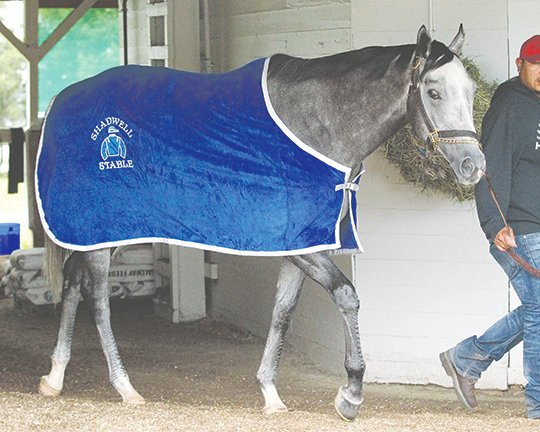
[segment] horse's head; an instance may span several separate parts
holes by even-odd
[[[473,102],[476,85],[470,77],[458,57],[464,41],[464,33],[461,25],[457,35],[448,47],[441,43],[432,39],[423,25],[418,32],[416,49],[413,59],[411,84],[407,104],[408,117],[416,135],[427,143],[433,150],[441,152],[450,164],[459,182],[463,184],[474,184],[479,181],[485,169],[485,159],[479,144],[473,120]]]

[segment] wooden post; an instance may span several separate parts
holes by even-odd
[[[39,130],[38,117],[38,72],[39,56],[38,51],[39,47],[38,32],[39,4],[39,0],[25,0],[25,7],[24,23],[25,31],[25,44],[30,48],[27,55],[29,66],[28,70],[29,76],[27,94],[27,120],[31,130]]]
[[[45,238],[44,230],[39,216],[36,198],[35,197],[35,180],[34,176],[36,165],[36,159],[40,136],[40,132],[39,125],[34,125],[38,128],[31,128],[26,131],[25,150],[26,155],[25,158],[25,173],[27,188],[28,211],[29,225],[33,235],[33,247],[43,247]]]
[[[28,48],[26,55],[29,64],[28,71],[27,104],[27,120],[29,127],[26,132],[25,149],[25,158],[26,162],[25,173],[27,188],[28,211],[29,227],[33,234],[33,243],[34,247],[42,247],[44,244],[44,231],[39,217],[35,195],[34,175],[36,163],[36,158],[39,142],[41,122],[38,116],[38,67],[39,63],[38,42],[38,24],[39,4],[39,0],[26,0],[24,13],[25,31],[25,44]]]

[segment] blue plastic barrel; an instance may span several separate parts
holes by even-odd
[[[15,250],[20,249],[20,223],[0,223],[0,255],[9,255]]]

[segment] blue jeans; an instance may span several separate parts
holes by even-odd
[[[452,351],[452,357],[459,374],[471,379],[479,379],[482,372],[486,370],[493,361],[501,359],[503,355],[520,342],[524,341],[523,352],[524,375],[527,382],[525,393],[526,403],[529,418],[540,418],[540,281],[518,265],[513,260],[508,254],[501,252],[492,245],[490,249],[491,254],[507,274],[516,293],[522,304],[494,324],[481,336],[472,336],[459,343]],[[535,267],[540,269],[540,233],[516,236],[517,247],[515,251]]]

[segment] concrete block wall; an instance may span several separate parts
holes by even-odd
[[[219,0],[209,0],[209,7],[211,26],[211,44],[212,58],[216,71],[224,71],[232,69],[257,58],[277,53],[284,53],[306,57],[322,56],[351,49],[351,23],[350,0],[282,0],[254,1],[230,0],[226,2]]]

